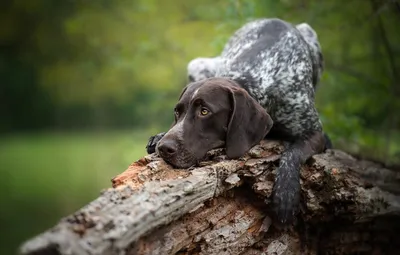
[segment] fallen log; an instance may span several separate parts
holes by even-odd
[[[24,243],[19,250],[23,254],[247,254],[397,254],[400,248],[398,233],[400,233],[400,172],[386,168],[375,163],[356,159],[342,151],[329,150],[325,153],[313,156],[301,169],[302,204],[297,227],[283,230],[275,226],[268,213],[268,206],[275,173],[283,147],[281,143],[274,141],[263,141],[238,160],[226,160],[222,149],[210,151],[200,166],[189,169],[173,169],[154,154],[146,156],[130,165],[126,171],[112,179],[112,188],[105,191],[95,200],[73,214],[63,219],[51,229]]]

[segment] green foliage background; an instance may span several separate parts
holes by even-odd
[[[98,195],[99,189],[109,187],[109,180],[145,153],[145,145],[149,135],[167,130],[173,118],[172,109],[177,98],[186,81],[186,64],[196,56],[217,56],[230,35],[248,20],[263,17],[279,17],[295,24],[306,22],[317,31],[326,61],[326,69],[317,92],[317,105],[326,131],[338,148],[393,164],[400,162],[400,81],[399,77],[400,49],[400,5],[398,1],[380,0],[208,0],[174,1],[152,0],[99,0],[93,1],[7,0],[0,3],[0,132],[0,188],[1,254],[12,254],[20,242],[54,224],[60,217],[72,212]]]

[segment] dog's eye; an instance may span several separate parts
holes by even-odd
[[[174,114],[177,118],[179,115],[179,113],[175,107],[174,112]]]
[[[209,114],[209,110],[205,108],[201,108],[200,114],[203,116],[207,116],[205,115]]]

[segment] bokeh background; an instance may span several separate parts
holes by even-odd
[[[97,196],[102,189],[110,187],[110,179],[127,168],[130,163],[144,155],[146,142],[150,135],[167,130],[173,119],[173,106],[186,82],[186,64],[195,57],[217,55],[230,35],[248,20],[263,17],[279,17],[295,24],[306,21],[317,31],[326,61],[326,69],[317,92],[317,106],[326,130],[336,147],[363,157],[371,158],[390,165],[400,163],[400,2],[395,0],[177,0],[170,1],[162,0],[2,0],[0,6],[0,254],[13,254],[21,242],[55,224],[59,218],[73,212]]]

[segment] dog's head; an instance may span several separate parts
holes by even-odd
[[[222,147],[226,147],[226,153],[229,158],[237,158],[242,156],[252,147],[262,140],[272,127],[273,121],[269,115],[245,90],[241,88],[234,82],[230,80],[222,78],[211,78],[201,81],[192,83],[185,87],[175,108],[175,122],[171,128],[159,142],[157,146],[157,150],[160,156],[167,162],[176,167],[182,168],[186,168],[194,165],[202,159],[209,150]]]

